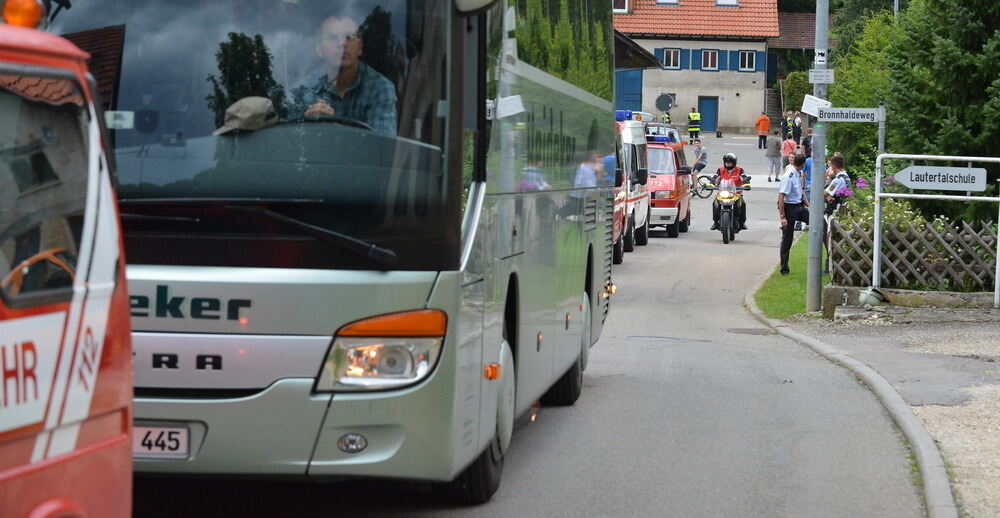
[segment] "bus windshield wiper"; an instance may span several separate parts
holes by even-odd
[[[394,265],[399,257],[394,251],[357,238],[299,220],[269,209],[267,205],[314,205],[324,203],[323,199],[281,199],[253,198],[159,198],[137,199],[132,198],[118,200],[121,206],[166,205],[215,206],[234,211],[244,211],[264,215],[270,218],[307,232],[314,237],[339,246],[344,249],[386,265]]]

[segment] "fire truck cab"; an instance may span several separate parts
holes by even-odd
[[[131,513],[131,353],[127,295],[117,213],[108,161],[102,149],[102,114],[93,101],[95,86],[87,70],[88,55],[64,39],[33,29],[24,19],[45,20],[38,0],[0,0],[6,24],[0,23],[0,516],[13,518],[116,517]]]

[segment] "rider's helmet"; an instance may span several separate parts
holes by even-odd
[[[733,169],[737,164],[737,158],[735,154],[731,152],[724,154],[723,158],[723,162],[726,169]]]

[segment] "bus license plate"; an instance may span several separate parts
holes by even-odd
[[[133,431],[132,449],[134,458],[150,458],[187,459],[189,451],[189,429],[185,427],[134,426]]]

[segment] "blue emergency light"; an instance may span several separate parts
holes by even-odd
[[[647,135],[647,141],[658,142],[670,143],[675,142],[671,136],[667,135]]]
[[[632,118],[632,111],[628,110],[615,110],[615,119],[619,122],[633,119]]]

